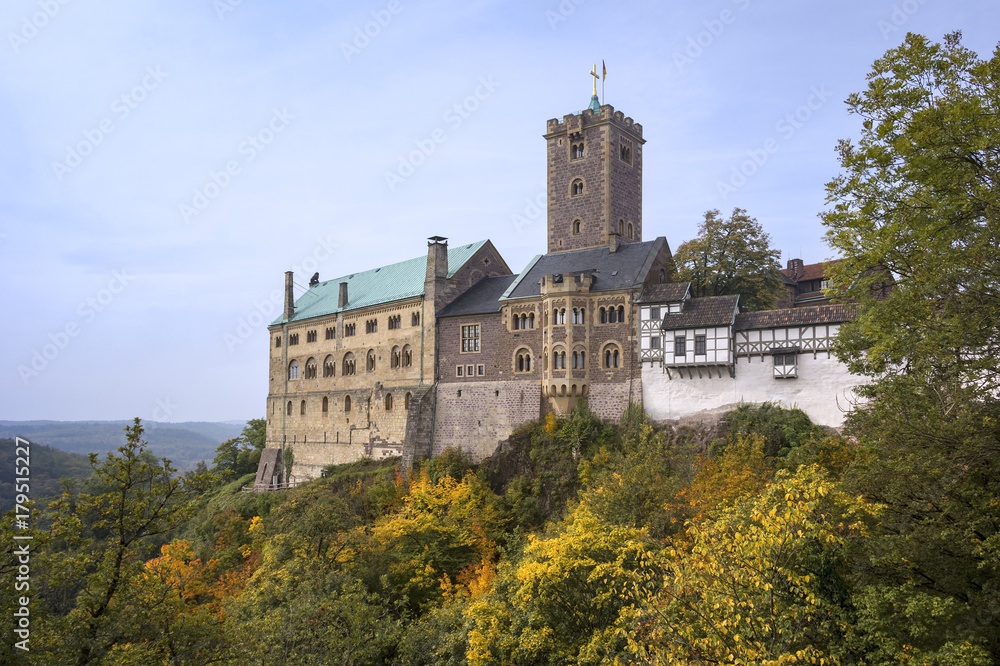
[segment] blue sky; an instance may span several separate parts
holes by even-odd
[[[989,0],[847,0],[817,3],[753,0],[658,2],[584,0],[528,2],[470,1],[264,2],[260,0],[179,0],[130,3],[71,0],[7,0],[0,11],[0,295],[7,316],[0,353],[0,419],[150,419],[170,421],[247,419],[263,415],[267,386],[267,323],[278,312],[284,270],[294,269],[299,286],[316,270],[326,279],[424,254],[428,235],[444,235],[458,245],[490,237],[515,272],[545,247],[545,218],[532,212],[545,191],[545,120],[580,111],[589,103],[592,64],[608,63],[605,100],[644,127],[644,237],[666,236],[672,248],[693,237],[706,209],[742,207],[759,220],[784,255],[812,262],[830,258],[817,214],[824,210],[824,184],[837,174],[836,140],[858,136],[859,120],[847,114],[843,99],[863,87],[872,62],[913,30],[939,41],[947,31],[963,30],[964,44],[987,57],[1000,41],[1000,5]]]

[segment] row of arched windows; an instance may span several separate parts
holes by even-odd
[[[521,313],[523,314],[513,316],[512,321],[512,327],[514,330],[525,329],[533,329],[535,326],[535,317],[534,313]]]
[[[292,360],[288,366],[288,380],[296,380],[301,377],[305,379],[313,379],[317,377],[318,371],[318,366],[315,358],[311,357],[305,362],[305,370],[300,375],[300,363],[296,360]],[[403,347],[394,346],[390,353],[390,367],[394,369],[411,367],[413,362],[413,354],[412,349],[408,344]],[[341,368],[341,376],[347,376],[356,375],[356,361],[355,356],[352,352],[348,352],[342,357]],[[323,378],[335,377],[337,364],[333,355],[327,355],[323,362]],[[368,372],[375,372],[377,363],[377,356],[374,350],[368,350],[365,359],[365,367]]]
[[[620,349],[616,343],[608,343],[602,351],[603,369],[612,369],[621,367],[621,360],[622,358]],[[552,352],[552,370],[563,370],[567,369],[567,352],[561,349],[557,349]],[[571,368],[581,370],[586,369],[586,350],[578,349],[573,351],[570,357],[571,361]]]
[[[391,411],[394,407],[394,399],[392,393],[386,393],[383,402],[386,411]],[[352,405],[351,395],[344,396],[343,407],[343,413],[351,413]],[[321,402],[321,412],[325,414],[329,412],[330,406],[330,402],[328,397],[324,396]],[[406,392],[404,396],[403,408],[408,410],[412,396],[412,392]],[[301,400],[299,407],[299,414],[303,416],[307,414],[307,400]],[[286,407],[286,415],[290,416],[293,415],[293,401],[288,401]]]
[[[614,323],[625,323],[625,307],[621,305],[616,308],[612,307],[606,308],[602,306],[599,310],[599,319],[601,324]]]

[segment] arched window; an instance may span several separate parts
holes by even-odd
[[[582,228],[582,221],[578,219],[573,221],[572,226],[572,233],[575,235],[580,235]]]
[[[628,238],[632,239],[633,237],[634,230],[633,225],[632,223],[628,223],[627,230]]]
[[[577,324],[579,323],[578,318],[579,320],[579,311],[577,308],[573,308],[572,311],[572,316],[571,318],[572,324]]]
[[[356,368],[356,362],[353,353],[349,352],[344,355],[342,366],[342,376],[350,376],[355,374]]]
[[[522,313],[519,318],[520,320],[520,327],[521,329],[525,329],[529,326],[527,326],[528,322],[528,318],[527,314]]]
[[[292,414],[292,402],[288,400],[286,410],[286,415],[291,416]]]
[[[512,319],[512,326],[513,330],[519,330],[520,326],[520,317],[516,315],[514,315]]]
[[[329,402],[328,397],[324,396],[322,400],[322,411],[324,414],[329,412]]]
[[[529,313],[528,318],[528,328],[533,329],[535,326],[535,317],[534,313]]]
[[[625,310],[623,305],[619,305],[621,306],[618,306],[618,318],[619,322],[624,323],[625,321]]]
[[[366,361],[366,368],[367,372],[374,372],[376,368],[376,356],[374,350],[369,350],[367,354]]]
[[[404,409],[408,410],[409,409],[412,396],[412,392],[407,392],[404,397]]]
[[[579,367],[579,353],[575,350],[572,355],[572,369],[578,369]]]
[[[624,220],[620,220],[618,226],[618,231],[620,236],[624,235],[625,229],[625,225]]]
[[[347,413],[351,412],[351,398],[348,394],[348,396],[345,396],[344,405],[344,409],[345,413]]]
[[[386,411],[391,411],[393,408],[393,397],[391,393],[386,393],[384,401]]]
[[[317,364],[314,358],[310,358],[306,361],[305,370],[305,379],[313,379],[317,377]]]
[[[519,348],[515,354],[515,371],[521,373],[526,373],[531,372],[531,351],[525,348]]]
[[[567,309],[563,308],[559,310],[559,319],[558,323],[564,325],[566,322],[566,310]]]
[[[299,379],[299,366],[298,361],[294,360],[289,363],[288,369],[288,380],[295,380]]]
[[[394,346],[391,351],[391,356],[390,367],[394,369],[401,367],[401,351],[398,346]]]
[[[305,415],[306,413],[306,401],[302,400],[300,404],[300,415]]]
[[[617,315],[617,311],[614,307],[610,307],[608,311],[608,323],[617,323],[618,320]]]
[[[603,353],[604,365],[604,369],[612,369],[619,368],[621,364],[621,353],[617,345],[610,343],[605,346]]]
[[[323,370],[323,377],[335,377],[335,361],[333,355],[329,355],[324,359]]]
[[[571,185],[571,196],[577,196],[584,194],[584,185],[583,180],[578,178],[574,180]]]
[[[404,345],[402,352],[402,367],[410,367],[412,364],[412,350],[409,345]]]
[[[599,310],[599,319],[601,324],[605,324],[608,323],[607,311],[603,306]]]

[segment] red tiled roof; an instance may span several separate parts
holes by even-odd
[[[640,302],[659,303],[667,303],[683,300],[688,291],[690,286],[690,282],[671,283],[655,284],[645,287],[639,300]]]
[[[803,265],[803,274],[794,279],[799,282],[804,281],[820,279],[827,277],[828,270],[842,260],[836,260],[832,261]],[[791,279],[792,277],[790,272],[787,268],[780,271],[784,276]]]

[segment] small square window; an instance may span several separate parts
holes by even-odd
[[[650,341],[650,348],[656,350],[660,349],[661,341],[659,337],[652,337]]]

